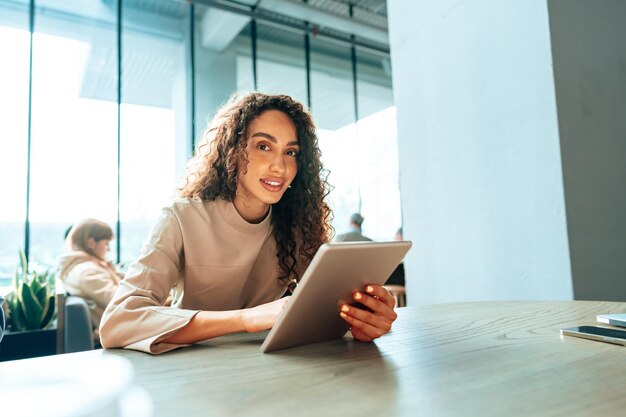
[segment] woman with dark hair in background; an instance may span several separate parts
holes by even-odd
[[[105,311],[100,330],[103,347],[124,347],[154,353],[160,353],[203,340],[235,332],[256,332],[271,328],[290,297],[280,297],[297,282],[320,246],[331,238],[330,209],[324,200],[329,188],[324,176],[315,128],[311,117],[301,104],[287,96],[250,93],[225,105],[214,118],[188,167],[186,183],[180,189],[180,198],[164,210],[135,262],[131,264],[113,300]],[[397,315],[393,310],[394,300],[384,288],[373,285],[354,295],[370,311],[346,305],[339,314],[348,322],[356,339],[370,341],[388,332]],[[163,306],[170,292],[172,296],[172,307]]]
[[[69,231],[66,238],[66,252],[58,258],[59,278],[63,281],[65,289],[69,294],[84,297],[90,309],[92,323],[96,340],[98,339],[98,329],[103,312],[115,293],[121,278],[113,265],[106,257],[110,242],[113,238],[113,230],[105,223],[95,219],[84,219],[73,226]]]

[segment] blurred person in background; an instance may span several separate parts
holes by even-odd
[[[347,233],[337,235],[334,241],[341,242],[366,241],[373,241],[369,237],[362,235],[362,225],[365,218],[359,213],[354,213],[350,216],[349,229]]]
[[[65,289],[69,294],[79,296],[85,299],[90,309],[90,315],[96,341],[99,339],[98,330],[102,315],[107,305],[117,290],[119,283],[123,277],[116,269],[112,262],[107,259],[107,253],[109,249],[109,245],[114,236],[112,229],[109,225],[99,220],[89,218],[80,221],[70,228],[66,238],[65,252],[58,258],[59,278],[63,281]]]

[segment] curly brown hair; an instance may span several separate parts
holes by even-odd
[[[240,97],[234,96],[219,110],[205,131],[203,138],[188,165],[185,184],[179,188],[179,196],[190,198],[198,197],[208,202],[220,198],[231,202],[235,198],[238,181],[238,161],[243,161],[244,171],[247,164],[248,127],[253,120],[267,110],[278,110],[288,115],[295,125],[300,150],[297,158],[298,172],[290,187],[278,202],[272,206],[272,222],[279,268],[278,284],[288,284],[293,278],[297,282],[320,246],[331,239],[333,230],[330,224],[332,213],[325,200],[331,188],[327,181],[327,172],[322,166],[315,127],[311,116],[302,104],[285,95],[270,95],[254,92]]]

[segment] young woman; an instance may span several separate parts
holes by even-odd
[[[85,298],[90,309],[92,324],[94,328],[94,338],[98,340],[98,329],[102,315],[107,305],[113,297],[118,287],[121,277],[117,272],[111,262],[106,259],[106,255],[109,250],[109,244],[113,237],[113,230],[105,223],[95,219],[85,219],[74,225],[69,231],[66,241],[66,252],[58,258],[59,276],[64,283],[65,290],[69,293]]]
[[[189,163],[186,184],[179,190],[181,198],[165,209],[144,246],[137,261],[131,264],[114,298],[105,311],[100,330],[102,343],[105,348],[120,347],[158,353],[233,332],[255,332],[271,328],[290,297],[281,298],[288,287],[298,281],[320,245],[329,240],[331,231],[329,223],[330,211],[324,199],[328,192],[328,186],[323,175],[314,123],[304,107],[287,96],[252,93],[237,100],[231,100],[217,115],[207,130],[198,151]],[[353,295],[368,311],[345,305],[338,313],[350,324],[355,339],[369,342],[389,331],[396,317],[393,298],[383,287],[373,285]],[[162,306],[171,291],[172,307]]]

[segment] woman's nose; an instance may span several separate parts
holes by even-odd
[[[286,165],[285,164],[284,158],[282,155],[278,155],[272,160],[271,169],[272,172],[280,173],[284,173]]]

